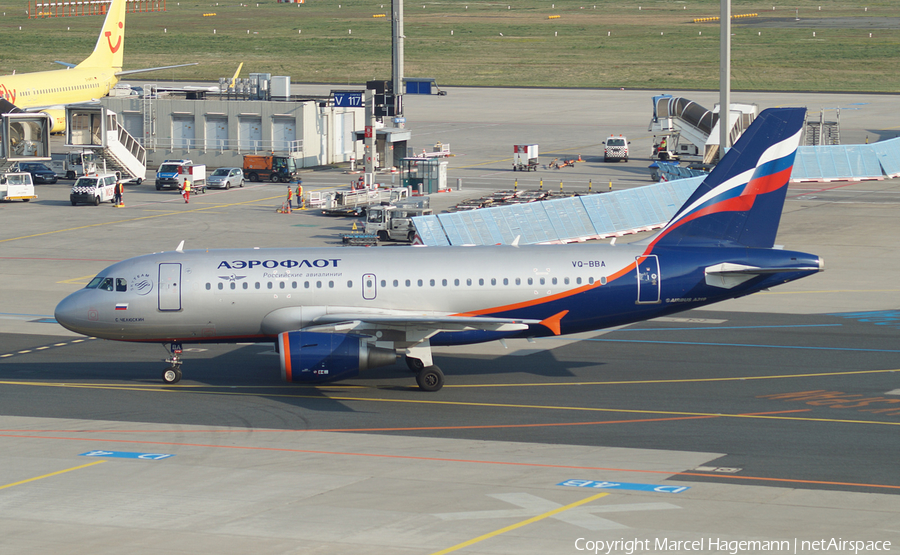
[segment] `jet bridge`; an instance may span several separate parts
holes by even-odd
[[[21,112],[13,113],[2,114],[2,120],[0,120],[0,172],[8,171],[11,166],[18,162],[27,162],[50,160],[50,151],[49,140],[51,123],[49,117],[45,114]]]
[[[106,171],[118,173],[120,179],[140,184],[146,176],[146,150],[133,136],[128,133],[119,121],[116,113],[98,104],[77,104],[66,107],[66,146],[81,149],[90,149],[96,152],[100,162]]]

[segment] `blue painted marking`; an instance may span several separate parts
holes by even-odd
[[[559,486],[604,489],[613,489],[654,492],[663,493],[680,493],[691,488],[684,486],[647,484],[633,483],[571,479],[557,484]]]
[[[820,324],[814,325],[772,325],[750,326],[718,326],[696,327],[662,328],[626,328],[615,330],[615,332],[648,331],[657,332],[662,331],[685,331],[708,330],[762,329],[781,328],[809,328],[832,327],[841,327],[843,324]]]
[[[79,456],[93,457],[137,459],[152,460],[160,460],[176,456],[172,454],[146,453],[113,451],[95,450],[89,452],[80,454]]]
[[[847,319],[857,320],[858,322],[869,323],[876,325],[893,327],[900,330],[900,311],[894,310],[887,310],[885,311],[875,311],[829,314],[829,316],[834,316]]]
[[[900,350],[892,349],[872,349],[854,348],[820,347],[781,345],[747,344],[725,343],[699,342],[671,341],[635,340],[626,340],[594,338],[589,338],[582,341],[605,342],[634,343],[655,344],[661,344],[701,346],[741,347],[777,349],[816,350],[829,351],[854,352],[900,353]]]

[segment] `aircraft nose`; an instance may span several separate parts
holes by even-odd
[[[80,309],[82,296],[80,290],[64,298],[56,307],[54,313],[55,318],[58,323],[69,330],[81,333],[78,325],[79,317],[82,313]]]

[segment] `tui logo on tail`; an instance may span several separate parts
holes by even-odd
[[[106,36],[111,53],[115,54],[121,46],[122,42],[122,36],[121,34],[117,37],[117,41],[114,47],[111,41],[112,31],[107,31],[103,33]],[[119,29],[123,28],[123,22],[118,22]]]

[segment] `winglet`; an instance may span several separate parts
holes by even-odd
[[[565,310],[560,312],[541,321],[540,324],[546,327],[552,331],[556,335],[561,335],[560,322],[563,317],[568,314],[569,310]]]

